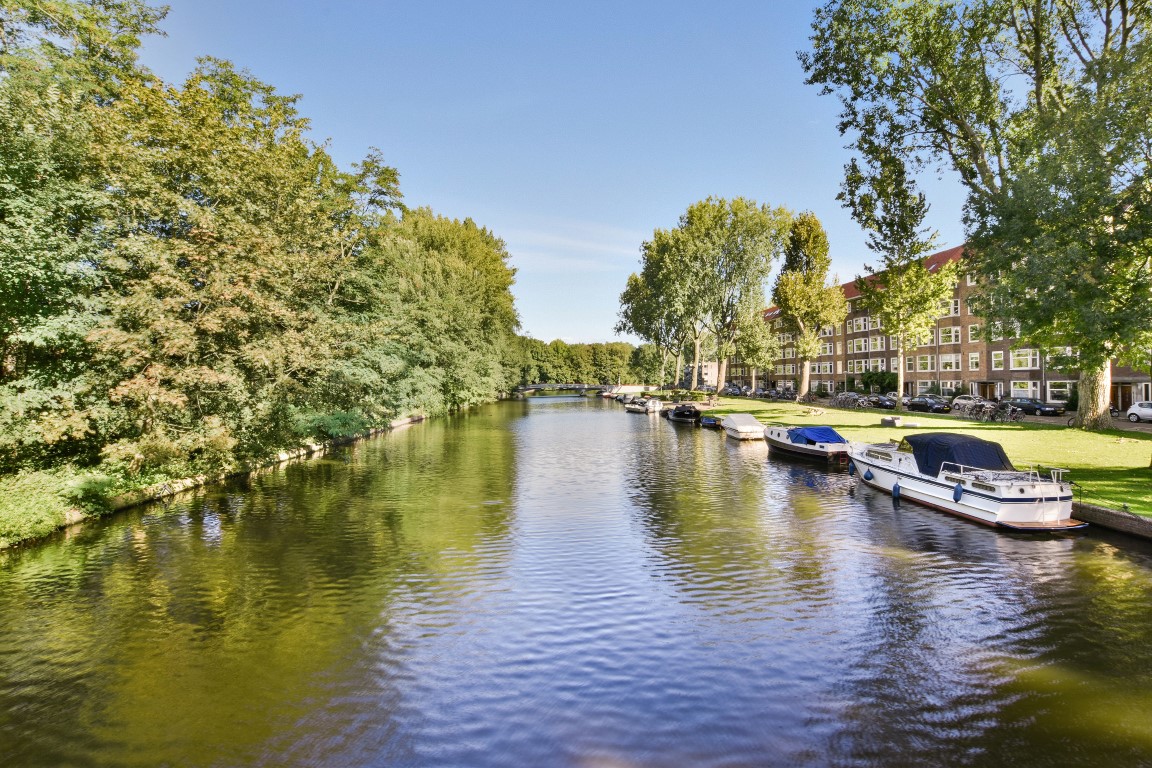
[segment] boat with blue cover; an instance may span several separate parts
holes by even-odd
[[[847,463],[848,441],[832,428],[825,426],[809,426],[791,427],[780,425],[769,425],[764,428],[764,436],[770,448],[774,452],[827,462]]]
[[[850,471],[858,473],[863,482],[898,499],[907,499],[978,522],[1025,531],[1062,531],[1085,527],[1086,523],[1072,518],[1072,483],[1065,478],[1066,469],[1052,468],[1043,473],[1035,469],[1019,470],[1014,467],[999,444],[967,435],[951,433],[928,433],[907,436],[901,441],[882,444],[850,443],[848,451],[851,460]]]

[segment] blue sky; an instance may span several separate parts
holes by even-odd
[[[813,3],[768,1],[688,2],[397,2],[210,0],[168,0],[167,37],[146,40],[141,61],[167,81],[181,82],[202,55],[228,59],[283,93],[301,94],[300,111],[312,121],[314,141],[327,142],[335,159],[347,168],[375,145],[399,172],[406,201],[454,218],[470,217],[505,240],[518,275],[514,290],[524,332],[546,341],[588,342],[613,340],[619,296],[628,274],[639,269],[639,245],[657,228],[672,228],[688,205],[707,196],[742,197],[816,213],[828,230],[834,269],[844,281],[856,276],[871,259],[863,234],[835,199],[847,153],[836,130],[837,101],[804,84],[795,51],[806,48]],[[940,231],[940,248],[963,242],[958,185],[928,179],[932,225]]]

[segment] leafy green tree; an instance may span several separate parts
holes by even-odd
[[[810,212],[803,212],[793,219],[784,250],[783,266],[773,289],[773,301],[780,308],[782,317],[790,324],[796,335],[796,350],[801,370],[799,394],[808,393],[810,378],[810,361],[820,354],[820,332],[822,328],[843,322],[847,314],[847,302],[836,280],[829,284],[828,273],[831,263],[826,235],[817,217]]]
[[[786,209],[770,207],[744,198],[729,200],[711,197],[692,205],[680,219],[679,227],[685,240],[685,251],[691,265],[690,275],[701,291],[704,324],[715,340],[719,362],[718,381],[721,385],[726,381],[728,358],[735,353],[737,340],[746,324],[763,322],[760,313],[749,312],[750,307],[766,307],[764,287],[769,276],[773,260],[781,254],[790,223],[790,215]]]
[[[945,304],[953,296],[959,265],[954,261],[931,270],[925,257],[935,248],[935,234],[922,226],[928,208],[924,195],[916,191],[901,159],[880,151],[869,168],[863,168],[855,159],[849,164],[840,198],[851,211],[853,217],[868,233],[868,247],[880,256],[879,269],[866,266],[869,276],[855,279],[861,301],[892,341],[891,351],[896,355],[896,392],[902,392],[906,352],[923,342],[933,330]],[[902,410],[902,401],[897,397],[896,408]]]
[[[763,318],[764,311],[752,295],[745,303],[744,310],[748,316],[748,321],[740,324],[740,331],[735,340],[736,352],[744,363],[752,369],[752,389],[757,387],[757,372],[769,369],[781,355],[781,346],[778,336]]]
[[[1150,152],[1149,28],[1152,5],[1108,0],[980,0],[974,3],[939,0],[833,0],[815,12],[812,52],[800,54],[809,81],[841,96],[841,131],[853,134],[855,147],[867,155],[874,146],[884,146],[917,168],[936,163],[952,168],[966,188],[971,270],[983,277],[983,289],[974,306],[992,322],[1017,322],[1023,342],[1042,347],[1073,347],[1079,359],[1081,424],[1090,427],[1106,426],[1111,359],[1129,346],[1148,347],[1152,329],[1152,283],[1149,279]]]
[[[633,333],[654,344],[662,351],[662,383],[666,378],[667,360],[675,356],[676,380],[680,377],[682,355],[686,342],[691,341],[693,353],[693,373],[692,388],[696,388],[696,374],[705,335],[703,296],[699,283],[693,278],[695,268],[682,231],[657,229],[650,240],[641,245],[642,265],[641,273],[630,276],[625,290],[621,297],[620,321],[615,331]]]
[[[630,355],[630,371],[628,379],[637,383],[648,384],[660,382],[664,374],[664,354],[659,348],[652,344],[645,344],[635,348]]]

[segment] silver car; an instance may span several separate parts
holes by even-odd
[[[1127,419],[1131,422],[1136,423],[1143,420],[1148,421],[1152,421],[1152,402],[1145,401],[1133,403],[1126,412]]]

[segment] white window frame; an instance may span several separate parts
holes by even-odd
[[[941,353],[938,359],[938,368],[939,372],[952,371],[961,371],[961,353]]]
[[[1010,370],[1035,370],[1039,369],[1039,363],[1040,359],[1039,350],[1028,348],[1011,350],[1009,358]],[[1022,361],[1025,364],[1017,364]]]
[[[1023,397],[1034,398],[1038,397],[1039,391],[1039,382],[1032,380],[1012,380],[1010,383],[1009,392],[1011,397]]]
[[[939,342],[941,345],[948,344],[957,344],[961,343],[962,337],[960,326],[942,326],[939,330]],[[944,339],[947,335],[948,340]]]

